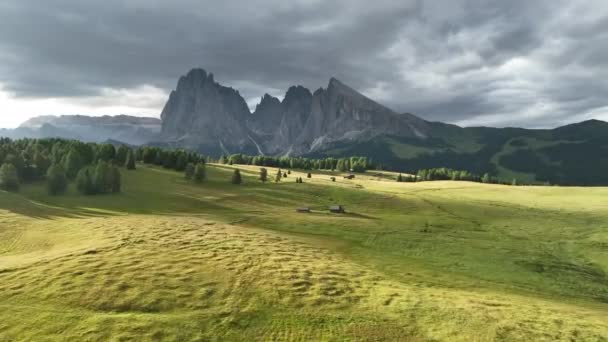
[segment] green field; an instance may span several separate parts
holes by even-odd
[[[245,179],[242,185],[229,184],[233,166],[208,166],[208,180],[201,185],[187,182],[180,173],[142,165],[134,172],[123,171],[123,193],[115,195],[81,196],[72,188],[66,196],[49,197],[43,184],[25,185],[17,195],[0,191],[0,341],[213,341],[218,340],[333,341],[495,341],[608,341],[608,188],[542,187],[518,187],[462,182],[397,183],[372,172],[352,180],[329,181],[330,174],[313,173],[312,180],[295,171],[279,184],[257,182],[257,167],[239,166]],[[326,209],[331,204],[344,204],[347,214],[329,214]],[[312,214],[295,213],[296,207],[310,206]],[[295,176],[304,178],[304,184],[295,184]],[[270,179],[277,170],[269,168]]]

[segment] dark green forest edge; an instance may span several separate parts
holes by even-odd
[[[206,177],[205,162],[234,165],[253,165],[275,167],[286,169],[319,170],[359,173],[379,167],[366,157],[332,158],[313,159],[298,157],[282,157],[250,156],[239,154],[223,156],[216,160],[210,157],[205,157],[197,153],[183,150],[172,150],[155,147],[142,147],[134,149],[124,145],[85,143],[79,141],[58,139],[25,139],[14,141],[7,139],[0,139],[0,189],[8,191],[18,191],[22,182],[46,181],[49,195],[61,195],[67,191],[69,182],[74,181],[79,192],[84,195],[95,195],[107,193],[116,193],[121,191],[121,170],[136,170],[136,162],[161,166],[168,169],[184,172],[185,178],[198,182],[204,181]],[[507,182],[491,176],[487,173],[481,176],[469,172],[442,168],[418,170],[416,175],[399,175],[394,179],[398,182],[407,182],[441,180],[461,180],[491,183],[519,184],[516,179]],[[242,182],[240,171],[236,169],[230,180],[234,185]],[[267,170],[261,167],[259,180],[267,181]],[[280,181],[289,171],[279,171],[273,180]],[[296,182],[303,182],[302,178],[297,178]]]
[[[474,175],[482,175],[487,174],[503,183],[507,183],[515,179],[517,183],[528,184],[588,185],[608,185],[608,123],[596,120],[582,122],[549,130],[537,129],[472,127],[466,128],[440,123],[428,123],[431,127],[431,136],[427,139],[380,136],[368,142],[354,143],[338,143],[325,150],[308,155],[313,158],[336,157],[347,155],[359,155],[374,156],[375,167],[403,172],[414,173],[421,169],[446,168],[458,170],[465,170]]]

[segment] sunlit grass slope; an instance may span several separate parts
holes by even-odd
[[[295,170],[279,184],[256,181],[258,168],[242,166],[244,185],[229,184],[233,166],[208,166],[208,181],[200,185],[189,183],[179,174],[165,169],[140,166],[136,172],[123,171],[124,192],[117,195],[83,197],[72,189],[67,196],[49,197],[41,184],[25,186],[20,194],[0,193],[0,340],[62,341],[148,340],[152,341],[259,340],[297,341],[336,340],[416,341],[569,340],[607,341],[608,331],[608,188],[513,187],[460,182],[397,183],[386,179],[391,174],[371,172],[348,181],[338,175],[334,183],[328,174],[313,173],[311,180]],[[325,211],[330,204],[344,204],[348,214],[334,215]],[[300,205],[312,208],[310,215],[294,212]],[[303,177],[304,184],[295,184],[295,177]],[[277,170],[269,168],[270,179]]]

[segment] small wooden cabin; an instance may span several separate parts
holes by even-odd
[[[343,206],[341,205],[333,205],[329,207],[329,211],[332,213],[345,213],[345,210]]]
[[[299,213],[310,213],[311,211],[311,209],[307,207],[300,207],[295,210]]]

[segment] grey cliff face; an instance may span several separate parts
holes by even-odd
[[[305,125],[304,129],[294,145],[294,153],[306,153],[320,149],[329,143],[339,141],[365,141],[382,134],[394,135],[408,137],[415,137],[423,139],[427,137],[428,126],[425,121],[414,116],[405,114],[399,114],[373,101],[333,78],[329,82],[327,89],[318,89],[313,96],[310,116]]]
[[[163,139],[188,147],[194,147],[200,150],[228,153],[244,152],[274,155],[299,155],[319,150],[331,143],[339,141],[363,141],[384,134],[412,137],[423,139],[427,137],[428,126],[425,121],[411,115],[397,113],[373,101],[333,78],[326,89],[319,89],[313,94],[307,89],[301,86],[290,87],[282,101],[267,94],[263,96],[254,113],[250,113],[245,101],[236,90],[219,85],[213,80],[213,76],[200,69],[194,69],[179,80],[177,88],[171,95],[161,115]]]
[[[203,69],[194,69],[186,75],[180,78],[176,90],[172,92],[161,114],[162,126],[162,138],[166,141],[174,141],[183,146],[193,148],[204,146],[212,147],[226,153],[234,153],[242,149],[252,148],[246,123],[247,119],[250,115],[246,102],[236,90],[222,86],[215,82],[212,74],[207,74]]]

